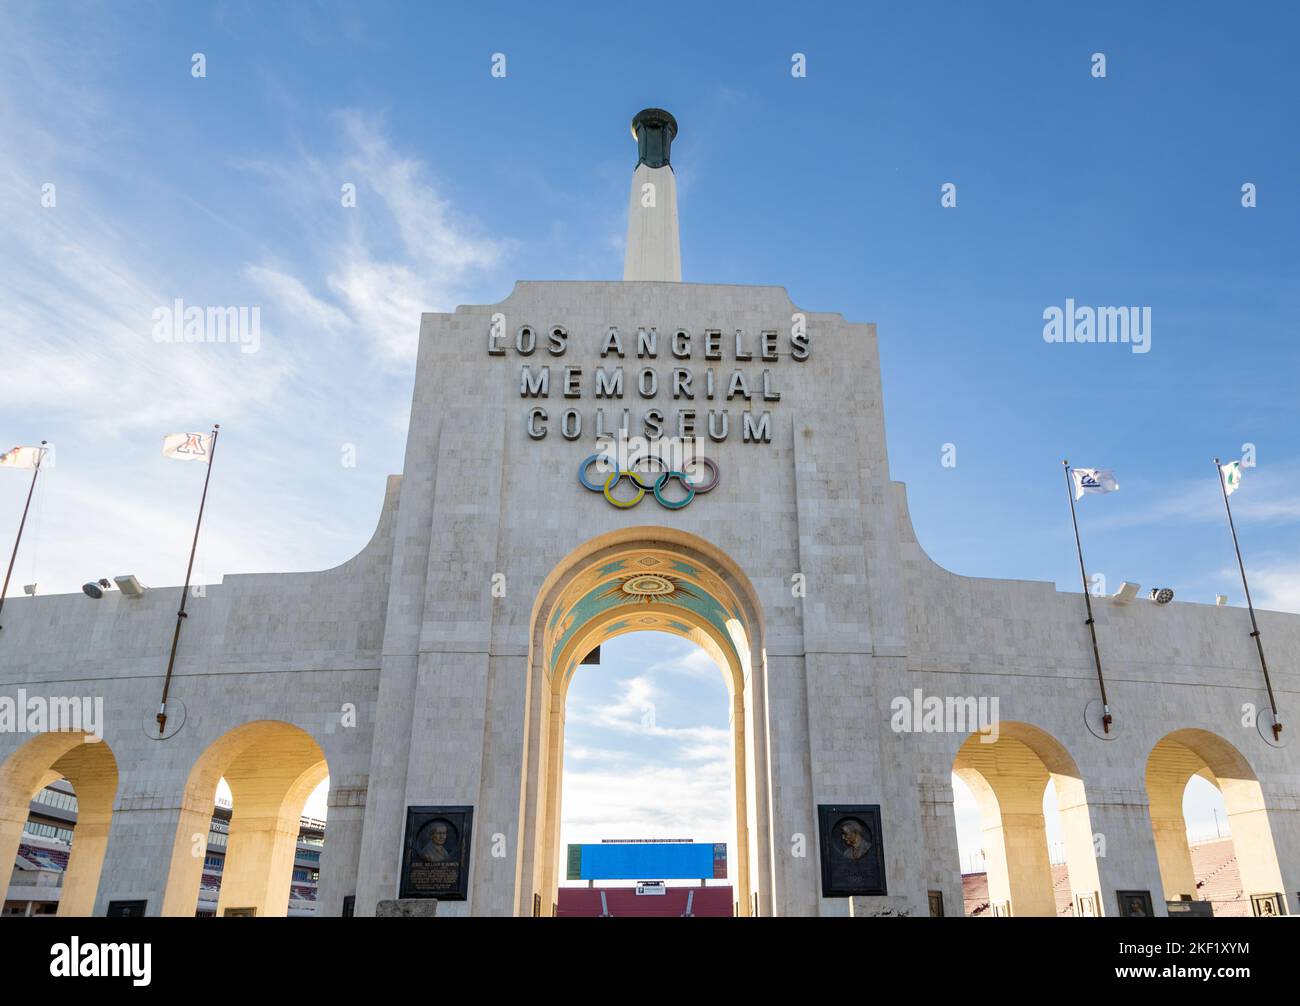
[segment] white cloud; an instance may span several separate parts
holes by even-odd
[[[404,370],[413,363],[422,311],[448,311],[471,296],[472,284],[500,267],[513,242],[481,236],[474,222],[464,219],[444,196],[428,165],[395,149],[375,118],[354,109],[336,113],[343,149],[334,155],[304,150],[293,160],[245,160],[239,165],[272,183],[301,217],[303,232],[312,234],[318,263],[333,304],[309,293],[307,285],[284,270],[264,263],[253,268],[263,287],[290,315],[297,310],[335,330],[349,330],[372,346],[382,364]],[[339,200],[343,182],[356,186],[356,207],[344,208]]]
[[[18,52],[26,30],[1,18],[0,61],[0,323],[0,436],[12,444],[48,439],[58,447],[59,467],[44,475],[15,573],[38,582],[42,593],[75,591],[88,578],[131,571],[153,586],[180,582],[199,496],[193,472],[157,460],[162,434],[221,422],[224,431],[195,579],[213,582],[228,573],[324,568],[344,560],[369,538],[388,474],[400,461],[420,314],[474,298],[468,284],[500,264],[508,243],[481,238],[438,190],[427,165],[396,150],[376,121],[357,110],[338,114],[336,135],[312,139],[333,152],[310,149],[231,164],[261,172],[247,200],[230,204],[206,189],[137,174],[141,162],[113,156],[133,116],[100,93],[80,94],[40,44]],[[261,350],[248,354],[229,344],[165,344],[153,340],[152,314],[180,297],[187,305],[261,307]],[[0,539],[12,540],[26,487],[23,479],[0,478]],[[340,479],[340,447],[370,435],[356,473]],[[44,167],[58,164],[56,206],[41,206]],[[339,206],[340,179],[356,182],[362,202],[356,211]],[[63,97],[47,115],[29,112],[37,94]],[[268,200],[291,221],[266,222],[258,200]],[[151,192],[150,200],[122,199],[121,189]]]
[[[563,812],[566,841],[587,841],[605,838],[689,838],[697,840],[730,840],[734,829],[731,781],[725,765],[718,764],[686,768],[646,765],[636,768],[623,766],[617,771],[569,771],[564,775]]]
[[[333,332],[347,329],[352,324],[347,315],[336,307],[321,300],[311,294],[300,279],[268,267],[250,265],[245,268],[245,275],[270,298],[278,303],[291,315],[301,320],[305,325],[319,327]]]
[[[1283,566],[1267,566],[1248,569],[1248,574],[1252,588],[1252,595],[1257,607],[1270,610],[1300,613],[1300,568],[1294,563]]]
[[[717,664],[701,647],[692,644],[686,652],[667,660],[654,663],[647,668],[647,673],[672,673],[681,674],[694,678],[714,680],[722,673]]]
[[[1112,529],[1225,520],[1221,491],[1215,483],[1212,467],[1207,463],[1203,479],[1173,482],[1161,487],[1143,486],[1137,503],[1128,503],[1123,492],[1115,498],[1116,504],[1111,510],[1089,515],[1094,529]],[[1293,465],[1247,469],[1240,489],[1231,498],[1234,519],[1243,523],[1253,522],[1279,524],[1300,521],[1300,474]],[[1153,496],[1150,502],[1141,500]]]
[[[621,696],[613,702],[598,704],[570,700],[567,719],[572,723],[615,733],[676,742],[678,747],[664,750],[664,757],[686,757],[697,759],[709,756],[701,752],[728,748],[730,736],[729,730],[707,725],[670,726],[662,724],[658,711],[663,699],[661,691],[655,686],[653,676],[648,667],[645,672],[618,682]]]
[[[716,666],[698,646],[661,633],[620,637],[602,650],[602,664],[624,673],[616,678],[588,675],[569,693],[561,833],[562,844],[613,839],[690,839],[701,842],[726,841],[733,871],[736,860],[731,737],[724,704],[714,702],[725,689]]]

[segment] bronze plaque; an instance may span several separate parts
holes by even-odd
[[[879,805],[818,805],[823,897],[873,896],[887,894],[883,853],[883,840]]]
[[[1283,896],[1279,893],[1272,893],[1268,894],[1251,894],[1252,910],[1255,917],[1280,917],[1285,914],[1283,906]]]
[[[1119,913],[1120,917],[1154,917],[1151,895],[1149,891],[1139,890],[1132,890],[1128,891],[1116,891]]]
[[[467,892],[473,807],[469,806],[444,807],[430,806],[408,806],[399,895],[400,899],[431,898],[450,901],[466,901]]]

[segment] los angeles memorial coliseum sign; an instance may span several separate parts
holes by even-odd
[[[573,343],[589,348],[594,365],[520,362],[519,395],[525,399],[550,399],[553,390],[558,399],[579,399],[585,387],[595,400],[610,403],[596,406],[584,421],[583,411],[570,405],[558,410],[558,434],[567,440],[578,440],[584,435],[598,439],[640,435],[652,440],[667,435],[686,440],[706,435],[712,441],[725,442],[732,433],[732,409],[723,403],[736,403],[738,432],[744,443],[772,441],[771,410],[754,410],[752,403],[776,403],[782,397],[771,365],[780,362],[782,334],[774,329],[748,334],[740,328],[727,335],[720,329],[705,329],[695,334],[683,328],[666,329],[662,349],[658,326],[637,327],[634,334],[611,324],[603,333],[573,332],[561,324],[540,329],[527,323],[519,326],[509,342],[504,314],[495,314],[486,340],[488,355],[528,358],[544,353],[555,359],[565,357]],[[789,360],[801,363],[809,358],[810,346],[804,315],[794,313],[786,340]],[[536,404],[527,411],[527,436],[540,441],[550,433],[551,409]],[[648,405],[633,415],[633,408],[620,404],[626,399],[656,402],[669,397],[680,405],[670,411],[658,405]]]

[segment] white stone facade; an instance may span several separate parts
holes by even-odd
[[[362,915],[395,896],[408,805],[472,805],[475,814],[468,900],[439,904],[438,916],[532,914],[535,894],[548,915],[559,865],[557,753],[563,737],[563,687],[551,666],[547,616],[600,557],[628,553],[687,557],[735,603],[734,650],[722,663],[734,687],[737,787],[743,822],[743,911],[771,915],[927,914],[927,891],[941,891],[949,915],[963,905],[950,780],[955,766],[987,801],[991,897],[1023,915],[1042,910],[1041,787],[1053,778],[1067,823],[1072,886],[1113,916],[1117,891],[1150,890],[1157,913],[1186,886],[1169,799],[1158,805],[1148,783],[1176,792],[1192,771],[1210,772],[1224,791],[1248,889],[1282,894],[1293,912],[1300,896],[1300,760],[1243,720],[1243,705],[1269,708],[1244,610],[1183,603],[1094,604],[1117,736],[1099,740],[1084,721],[1098,690],[1081,597],[1039,582],[974,579],[948,573],[928,559],[910,528],[905,487],[889,478],[875,327],[796,308],[782,289],[653,282],[522,282],[503,303],[424,316],[403,476],[390,478],[373,541],[349,563],[324,573],[230,576],[190,603],[171,695],[184,706],[184,724],[164,741],[151,736],[177,601],[172,589],[90,603],[80,595],[9,599],[0,646],[0,694],[102,695],[107,716],[102,745],[117,771],[100,870],[90,850],[74,880],[94,892],[70,907],[103,915],[111,901],[146,899],[148,913],[192,914],[190,830],[213,772],[246,774],[245,805],[267,808],[243,825],[274,849],[277,817],[304,784],[317,747],[331,780],[328,837],[321,866],[319,912],[338,915],[348,895]],[[646,499],[623,510],[577,483],[578,463],[595,451],[594,410],[630,408],[635,433],[647,408],[662,409],[667,434],[687,399],[672,399],[670,371],[688,367],[699,390],[707,367],[717,370],[719,398],[693,400],[701,433],[708,408],[730,410],[728,438],[703,447],[722,472],[718,487],[676,511]],[[818,804],[880,804],[888,895],[822,898],[817,833]],[[0,853],[9,863],[32,788],[75,762],[69,745],[0,732]],[[1003,738],[983,748],[965,732],[899,732],[891,728],[891,703],[920,689],[925,695],[998,697]],[[1300,616],[1259,613],[1280,709],[1300,720]],[[283,867],[263,866],[274,875],[247,880],[264,913],[275,913]],[[623,365],[623,399],[595,398],[592,370]],[[548,397],[520,395],[520,367],[552,367]],[[770,442],[745,442],[738,416],[770,412]],[[726,379],[737,368],[749,374],[751,401],[725,400]],[[658,357],[636,359],[637,330],[657,328]],[[657,397],[642,398],[634,377],[644,365],[658,369]],[[668,341],[677,328],[691,333],[690,359],[674,359]],[[620,329],[626,357],[599,356],[611,325]],[[259,764],[297,765],[278,782],[259,783]],[[704,332],[721,330],[722,360],[704,360]],[[546,334],[558,325],[568,334],[564,356],[551,356]],[[534,328],[538,347],[525,357],[515,349],[520,327]],[[583,417],[579,439],[561,435],[566,407]],[[260,726],[267,720],[297,728],[315,747]],[[776,333],[777,361],[760,360],[762,332]],[[546,409],[545,437],[529,436],[531,409]],[[792,329],[806,330],[807,359],[793,359]],[[1151,759],[1172,733],[1179,758]],[[737,328],[754,360],[734,360]],[[761,401],[762,370],[781,399]],[[563,367],[582,369],[567,399]],[[100,753],[95,778],[112,778]]]

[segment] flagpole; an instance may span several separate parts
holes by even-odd
[[[1252,629],[1251,635],[1256,643],[1260,662],[1273,715],[1272,729],[1275,739],[1280,741],[1280,735],[1282,728],[1268,670],[1248,584],[1246,573],[1238,541],[1223,473],[1219,458],[1215,456],[1214,461],[1226,510],[1251,621]]]
[[[220,426],[214,423],[205,477],[186,575],[181,597],[162,694],[159,711],[156,717],[159,727],[159,736],[164,735],[167,718],[166,708],[182,622],[188,616],[185,611],[191,577],[212,467],[215,457],[215,449]]]
[[[1078,556],[1082,583],[1087,613],[1086,623],[1090,630],[1092,646],[1103,708],[1102,726],[1104,732],[1108,733],[1113,719],[1110,713],[1098,645],[1081,544],[1074,498],[1074,492],[1068,460],[1064,460],[1063,464]]]
[[[0,609],[2,611],[21,540],[40,467],[44,457],[46,441],[42,440],[38,452],[33,474],[9,563],[0,593]]]

